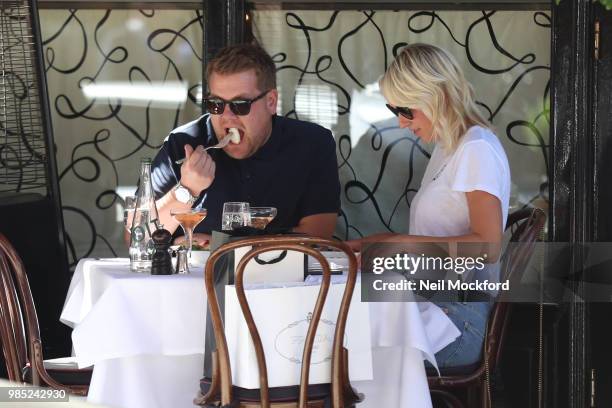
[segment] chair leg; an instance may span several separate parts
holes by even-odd
[[[354,403],[358,403],[364,400],[364,395],[357,392],[351,385],[348,373],[349,373],[348,360],[348,350],[343,347],[342,350],[342,368],[341,379],[343,387],[343,395],[344,403],[346,407],[355,407]]]
[[[446,404],[448,408],[465,408],[464,404],[457,397],[451,393],[447,391],[438,389],[431,389],[430,392],[431,395],[440,397]]]
[[[220,371],[217,352],[213,350],[212,355],[212,364],[213,362],[211,385],[206,395],[203,395],[199,390],[196,397],[193,401],[194,405],[199,405],[205,407],[217,400],[220,400]]]

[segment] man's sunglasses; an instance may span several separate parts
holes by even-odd
[[[410,120],[413,120],[414,117],[411,109],[407,107],[394,107],[386,103],[386,107],[396,116],[397,116],[401,115]]]
[[[231,111],[236,115],[241,116],[250,114],[251,104],[264,97],[269,91],[268,89],[259,95],[252,99],[236,100],[227,101],[223,99],[219,98],[205,98],[204,103],[207,110],[212,114],[218,115],[223,113],[225,108],[225,104],[228,104]]]

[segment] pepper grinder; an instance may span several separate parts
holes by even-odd
[[[151,274],[154,275],[168,275],[172,274],[172,267],[171,256],[169,250],[172,237],[170,232],[167,230],[162,228],[154,231],[151,237],[155,247],[155,252],[152,259]]]

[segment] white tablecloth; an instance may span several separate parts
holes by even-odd
[[[154,276],[129,272],[129,261],[125,259],[84,259],[79,262],[71,282],[60,320],[74,329],[72,335],[74,353],[80,367],[94,366],[88,401],[127,408],[154,407],[190,407],[199,386],[199,380],[202,376],[206,306],[202,268],[192,268],[192,275]],[[440,309],[429,303],[370,303],[370,312],[373,355],[374,380],[354,382],[353,386],[367,398],[359,407],[431,407],[423,361],[424,357],[436,364],[433,354],[457,338],[459,332]]]

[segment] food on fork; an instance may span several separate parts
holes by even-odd
[[[237,128],[230,128],[228,134],[225,136],[230,138],[230,142],[231,142],[234,144],[239,144],[240,142],[240,136],[239,132]]]
[[[223,148],[227,146],[230,142],[236,144],[240,144],[240,135],[238,129],[234,128],[230,128],[227,134],[215,145],[204,148],[205,151],[210,149]],[[175,161],[176,164],[181,165],[187,158],[183,158]]]

